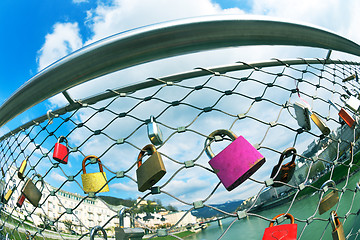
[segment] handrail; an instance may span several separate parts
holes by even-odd
[[[233,15],[222,15],[187,19],[162,23],[124,32],[101,40],[79,50],[56,62],[40,72],[28,81],[9,97],[0,108],[0,127],[29,108],[63,91],[87,81],[113,72],[147,62],[179,55],[220,48],[250,45],[287,45],[316,47],[340,51],[360,56],[360,46],[354,42],[329,31],[306,25],[279,21],[271,19],[256,19]]]
[[[245,70],[253,68],[262,68],[288,65],[313,64],[343,64],[344,62],[340,60],[322,59],[290,59],[286,60],[274,60],[263,62],[253,63],[247,64],[239,63],[228,65],[207,68],[208,72],[201,69],[196,69],[189,71],[170,75],[158,78],[150,78],[146,81],[137,82],[111,91],[106,91],[77,101],[52,111],[53,116],[61,115],[78,109],[87,104],[93,104],[119,95],[116,93],[126,93],[124,94],[132,93],[136,91],[164,84],[164,82],[178,82],[189,79],[210,75],[213,74],[210,72],[217,72],[223,74],[234,71]],[[48,119],[48,115],[45,114],[24,124],[0,137],[0,141],[2,141],[11,135],[15,134],[32,126],[43,122]],[[360,65],[360,63],[346,61],[347,64],[352,65]]]

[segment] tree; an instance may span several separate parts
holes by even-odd
[[[72,221],[70,220],[64,220],[63,222],[65,226],[68,230],[70,232],[71,232],[73,225],[74,225]]]
[[[176,207],[171,205],[170,203],[166,208],[168,211],[175,212],[177,211],[177,208]]]

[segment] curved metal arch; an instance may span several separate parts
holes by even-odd
[[[149,26],[125,32],[106,38],[79,50],[48,67],[36,75],[23,85],[0,107],[0,127],[16,116],[33,106],[65,90],[92,79],[123,69],[147,62],[179,55],[220,48],[250,45],[286,45],[315,47],[336,50],[360,56],[360,46],[354,42],[329,31],[310,26],[267,19],[256,19],[233,15],[223,15],[198,18],[194,18],[168,22]]]

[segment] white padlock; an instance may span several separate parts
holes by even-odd
[[[344,94],[340,96],[341,101],[343,101],[347,107],[348,107],[356,113],[360,110],[360,100],[355,97],[351,95],[352,96],[349,96],[345,94]]]

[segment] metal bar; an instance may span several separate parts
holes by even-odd
[[[246,18],[236,15],[222,15],[187,19],[162,23],[120,33],[89,45],[54,63],[33,77],[17,90],[0,108],[0,127],[29,108],[63,91],[82,83],[107,74],[143,63],[179,55],[220,48],[250,45],[287,45],[316,47],[336,50],[360,56],[360,46],[354,42],[329,31],[310,26],[287,22],[282,22],[267,18],[261,19]]]
[[[196,69],[191,71],[180,73],[159,78],[156,78],[159,80],[152,79],[128,85],[114,90],[116,92],[108,91],[82,99],[74,103],[58,109],[51,113],[61,115],[73,111],[82,107],[82,104],[93,104],[117,96],[115,92],[122,93],[129,93],[163,84],[163,82],[179,82],[185,80],[204,76],[211,75],[211,72],[198,69]],[[263,68],[270,67],[282,66],[286,64],[290,65],[313,64],[342,64],[343,62],[339,60],[330,60],[308,59],[291,59],[287,60],[283,60],[279,61],[275,60],[264,62],[246,64],[238,63],[230,65],[213,67],[207,68],[209,71],[223,73],[249,69],[253,67]],[[11,135],[15,134],[37,123],[40,123],[48,119],[47,114],[30,121],[0,137],[0,142]],[[354,62],[348,62],[349,65],[360,65],[360,63]]]

